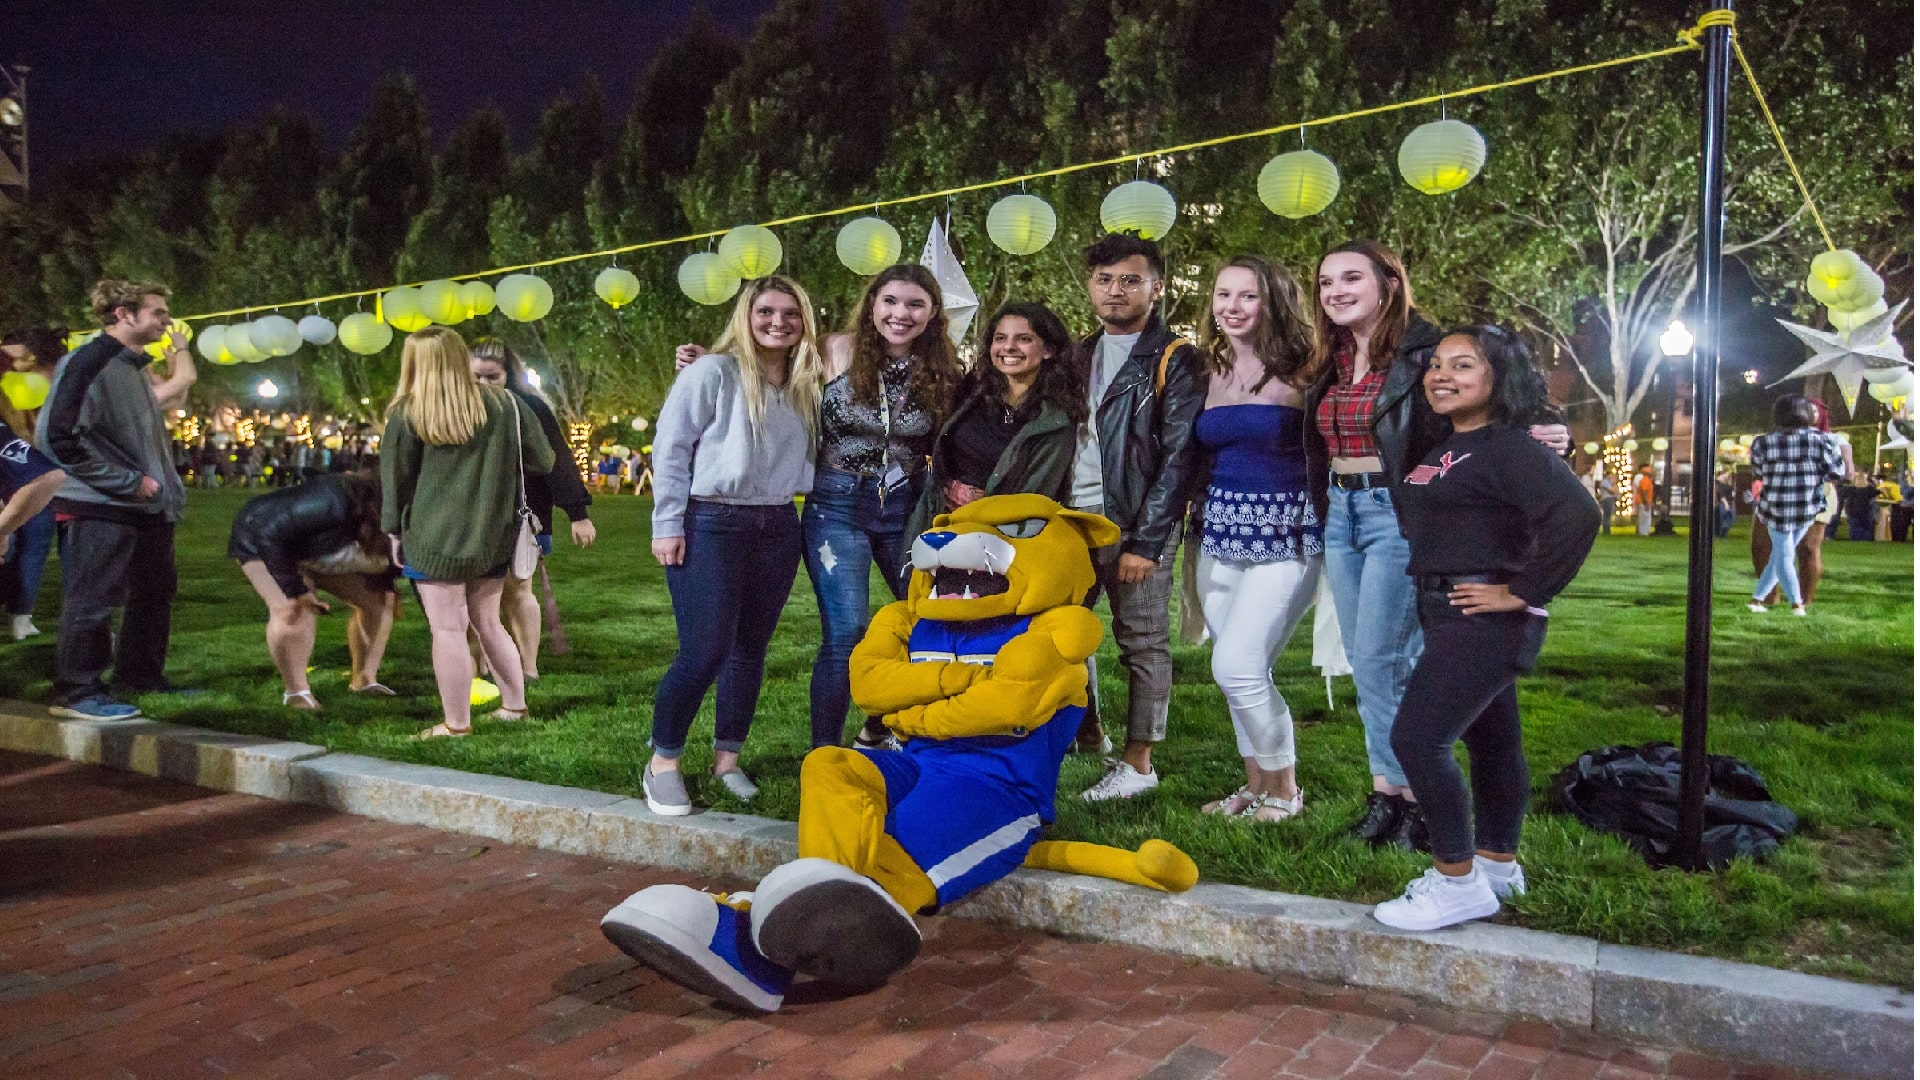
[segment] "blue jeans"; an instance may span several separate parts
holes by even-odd
[[[878,481],[838,470],[821,468],[801,516],[806,563],[823,625],[810,686],[811,739],[815,747],[841,744],[850,703],[849,666],[851,652],[866,631],[870,618],[869,593],[870,566],[877,563],[895,600],[903,598],[907,575],[902,543],[907,521],[919,497],[920,477],[881,496]]]
[[[56,530],[53,509],[48,507],[26,521],[15,533],[5,564],[5,570],[0,572],[7,582],[8,615],[32,615],[48,557],[52,549]]]
[[[767,650],[801,563],[801,532],[792,505],[762,506],[729,505],[690,499],[685,519],[685,555],[682,564],[665,568],[680,647],[656,689],[651,746],[661,757],[678,758],[706,691],[717,682],[714,748],[738,753],[745,743],[760,693]]]
[[[1400,529],[1390,493],[1385,487],[1351,491],[1329,488],[1330,509],[1325,532],[1325,567],[1347,656],[1353,675],[1372,774],[1397,787],[1408,783],[1390,742],[1394,720],[1422,647],[1414,583],[1406,573],[1411,551]]]
[[[1801,606],[1803,600],[1796,559],[1797,546],[1811,527],[1811,521],[1797,526],[1783,528],[1769,523],[1765,525],[1773,545],[1768,562],[1761,574],[1754,595],[1756,601],[1763,599],[1778,585],[1793,606]]]

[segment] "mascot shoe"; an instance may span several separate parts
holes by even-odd
[[[602,918],[601,928],[606,937],[625,953],[680,985],[739,1008],[770,1013],[780,1009],[793,972],[769,962],[752,944],[748,912],[738,905],[750,905],[753,894],[743,893],[724,898],[680,885],[651,886],[632,895]]]
[[[922,938],[910,915],[875,882],[843,865],[820,858],[802,858],[773,869],[756,887],[751,919],[753,944],[772,962],[825,981],[857,988],[877,987],[917,957]]]

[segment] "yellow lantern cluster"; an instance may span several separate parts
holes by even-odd
[[[902,240],[898,231],[887,221],[872,215],[851,220],[841,229],[836,238],[836,254],[845,266],[857,274],[864,276],[874,275],[898,261],[902,248]]]
[[[778,238],[771,230],[759,225],[742,225],[730,230],[721,238],[717,251],[718,256],[734,274],[743,279],[754,279],[773,273],[779,266],[783,256],[783,248]]]
[[[452,327],[469,317],[461,295],[461,285],[450,280],[436,280],[424,284],[418,288],[418,299],[420,310],[432,323]]]
[[[1003,250],[1016,255],[1032,254],[1044,249],[1054,236],[1057,228],[1057,216],[1049,203],[1035,196],[1022,193],[1007,196],[999,200],[990,208],[987,219],[987,230],[990,240]]]
[[[698,252],[687,257],[677,271],[677,282],[684,294],[697,303],[709,306],[725,303],[739,290],[741,277],[716,253]]]
[[[1476,177],[1486,162],[1486,147],[1484,139],[1476,129],[1458,120],[1444,119],[1421,125],[1406,136],[1399,149],[1398,164],[1401,174],[1408,184],[1428,195],[1439,195],[1458,190]]]
[[[50,382],[46,376],[36,371],[23,372],[9,371],[0,376],[0,392],[15,409],[24,411],[39,408],[46,400],[50,391]]]
[[[507,318],[520,322],[531,322],[546,317],[554,304],[554,294],[549,284],[539,277],[529,274],[512,274],[502,279],[493,292],[498,311]]]
[[[608,267],[597,275],[593,284],[596,294],[616,310],[633,300],[639,295],[639,281],[636,275],[620,267]]]
[[[1812,261],[1805,287],[1814,298],[1827,306],[1829,319],[1836,329],[1849,333],[1887,311],[1884,280],[1856,253],[1846,249],[1819,253]]]
[[[185,321],[175,320],[160,340],[146,346],[145,351],[156,359],[162,359],[176,344],[183,347],[194,338],[194,331]]]
[[[468,318],[475,318],[494,312],[496,303],[494,289],[484,281],[474,280],[463,283],[460,287],[460,295],[462,306]]]
[[[1259,174],[1256,183],[1257,192],[1263,204],[1276,215],[1290,219],[1298,219],[1319,214],[1332,203],[1340,190],[1341,182],[1338,167],[1325,156],[1309,150],[1299,150],[1278,155],[1268,161]]]
[[[1100,211],[1102,225],[1108,233],[1131,233],[1150,241],[1163,238],[1170,232],[1178,213],[1177,201],[1165,187],[1148,181],[1138,180],[1117,186],[1103,200]]]
[[[369,313],[357,312],[341,321],[338,328],[338,337],[341,345],[349,351],[361,355],[371,355],[387,347],[392,341],[393,329],[389,324]]]

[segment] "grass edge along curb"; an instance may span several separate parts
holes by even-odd
[[[1426,935],[1392,931],[1369,920],[1366,905],[1209,883],[1175,897],[1106,881],[1023,869],[949,912],[1045,932],[1141,946],[1202,961],[1413,996],[1451,1007],[1537,1019],[1614,1038],[1663,1044],[1731,1060],[1874,1078],[1914,1075],[1914,999],[1904,991],[1736,962],[1604,944],[1588,939],[1477,922]],[[31,704],[0,701],[0,748],[114,767],[167,779],[524,845],[727,878],[752,877],[795,855],[794,824],[720,811],[664,820],[625,796],[329,751],[323,747],[149,721],[62,721],[39,715]]]

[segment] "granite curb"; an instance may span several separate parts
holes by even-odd
[[[1453,1007],[1540,1020],[1609,1037],[1671,1046],[1731,1061],[1785,1066],[1877,1080],[1914,1076],[1914,998],[1907,992],[1758,966],[1600,943],[1593,940],[1476,922],[1434,933],[1402,933],[1373,922],[1365,905],[1210,883],[1172,897],[1106,880],[1022,870],[948,912],[1056,934],[1118,942],[1252,970],[1395,992]],[[211,788],[324,806],[337,811],[565,852],[680,869],[705,876],[753,879],[797,853],[793,823],[711,811],[673,820],[653,815],[640,799],[330,751],[323,747],[147,721],[63,721],[40,715],[37,706],[4,702],[0,707],[0,748],[116,767]]]

